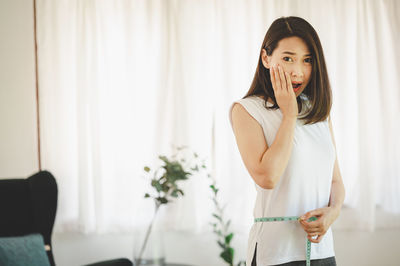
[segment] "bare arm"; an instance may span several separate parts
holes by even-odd
[[[337,158],[337,154],[336,156],[333,173],[332,180],[330,199],[328,206],[333,208],[337,213],[338,216],[339,214],[344,201],[345,195],[345,190],[340,171]],[[329,125],[331,133],[332,140],[336,151],[336,144],[334,138],[332,125],[330,117],[329,118]]]
[[[235,104],[232,108],[232,124],[238,147],[243,161],[250,175],[258,185],[265,189],[273,189],[286,167],[290,157],[293,145],[294,131],[297,117],[285,117],[283,118],[275,139],[270,148],[268,146],[265,139],[262,128],[256,120],[239,104]]]

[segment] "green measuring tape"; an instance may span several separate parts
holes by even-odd
[[[300,217],[296,216],[288,216],[284,217],[269,217],[255,218],[254,222],[265,222],[284,221],[299,221],[300,219]],[[306,265],[309,266],[310,266],[311,248],[311,243],[307,238],[306,245]],[[309,222],[317,220],[317,217],[313,216],[314,217],[310,217],[307,221]]]

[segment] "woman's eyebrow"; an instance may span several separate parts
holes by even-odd
[[[283,54],[295,55],[297,54],[289,51],[284,51]],[[303,56],[310,56],[313,54],[306,54]]]

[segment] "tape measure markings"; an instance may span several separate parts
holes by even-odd
[[[299,221],[301,217],[297,216],[286,216],[284,217],[266,217],[256,218],[255,217],[254,222],[265,222],[284,221]],[[309,239],[307,237],[306,242],[306,265],[309,266],[310,266],[311,248],[311,243]],[[317,217],[313,216],[314,217],[310,217],[307,221],[309,222],[317,220]]]

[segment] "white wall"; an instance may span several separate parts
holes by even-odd
[[[0,0],[0,7],[0,123],[0,178],[11,177],[24,177],[38,171],[37,146],[36,121],[35,80],[34,43],[33,10],[33,1],[21,0]]]

